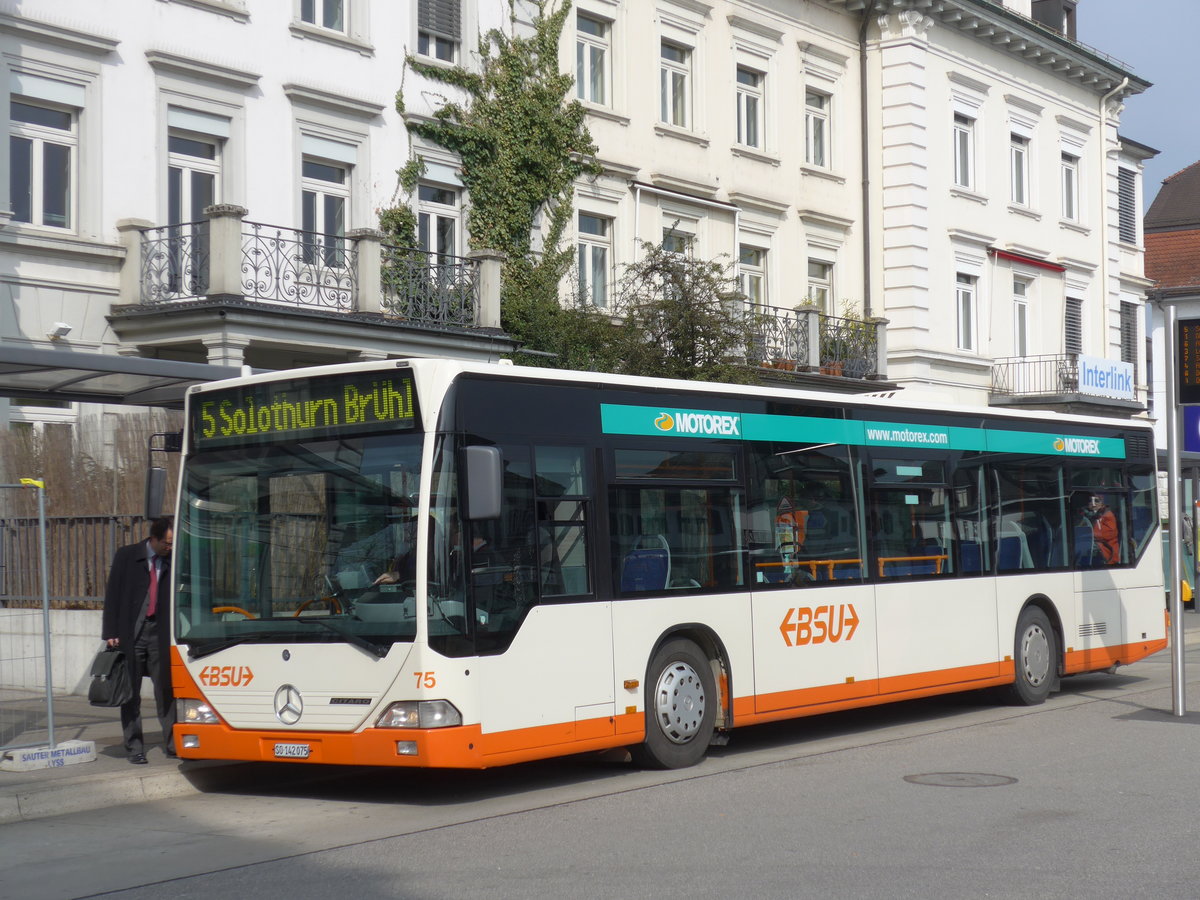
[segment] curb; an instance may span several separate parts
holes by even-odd
[[[181,764],[178,769],[116,776],[100,773],[33,785],[0,797],[0,825],[109,807],[171,798],[189,794],[203,793],[225,781],[243,777],[246,764],[219,762],[196,761]]]

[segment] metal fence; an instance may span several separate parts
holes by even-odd
[[[63,516],[47,517],[45,525],[51,564],[49,568],[47,592],[52,609],[97,609],[101,607],[109,566],[116,549],[144,537],[146,521],[139,515],[103,516]],[[40,605],[41,586],[37,566],[39,520],[34,517],[12,517],[0,519],[0,607],[23,608]]]
[[[41,669],[45,682],[44,703],[30,703],[34,696],[31,692],[0,689],[0,751],[47,744],[54,749],[54,716],[51,661],[51,650],[47,572],[48,568],[44,487],[41,482],[26,480],[20,484],[0,485],[3,490],[37,490],[39,516],[32,521],[32,547],[22,566],[32,572],[31,588],[40,595],[37,603],[15,613],[6,611],[4,626],[0,631],[0,685],[30,683],[26,675]],[[39,739],[44,732],[47,740]]]

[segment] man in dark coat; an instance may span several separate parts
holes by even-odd
[[[157,714],[162,727],[166,755],[176,756],[172,738],[175,716],[170,677],[169,637],[170,633],[170,557],[173,544],[173,521],[167,517],[152,520],[149,540],[121,547],[115,554],[107,582],[102,622],[102,637],[109,647],[117,647],[125,653],[134,690],[132,699],[120,708],[125,751],[131,764],[146,764],[141,715],[141,686],[143,676],[149,675],[153,683]]]

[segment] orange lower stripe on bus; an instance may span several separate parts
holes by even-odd
[[[779,720],[960,691],[972,690],[1009,683],[1014,679],[1011,661],[877,679],[868,679],[845,684],[832,685],[739,698],[734,700],[734,725],[740,725]]]
[[[1115,665],[1127,665],[1166,648],[1169,640],[1165,637],[1157,640],[1150,640],[1110,647],[1101,647],[1079,650],[1069,650],[1065,653],[1064,672],[1068,674],[1076,674],[1107,669]]]

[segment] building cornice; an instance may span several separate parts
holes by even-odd
[[[1098,95],[1103,95],[1119,88],[1118,100],[1145,91],[1151,84],[1130,71],[1127,65],[1104,53],[1065,36],[992,0],[827,0],[854,13],[884,17],[899,13],[921,17],[926,25],[936,24],[952,29],[1029,64],[1050,72],[1064,80],[1074,82]]]
[[[256,73],[213,60],[192,57],[166,50],[151,49],[146,51],[145,56],[151,67],[157,72],[166,72],[176,76],[186,76],[229,85],[240,90],[246,90],[255,86],[258,82],[261,76]]]
[[[41,19],[32,19],[26,14],[8,8],[0,7],[0,33],[12,33],[27,39],[58,45],[74,51],[99,56],[103,56],[115,51],[120,42],[116,37],[101,33],[92,26]]]

